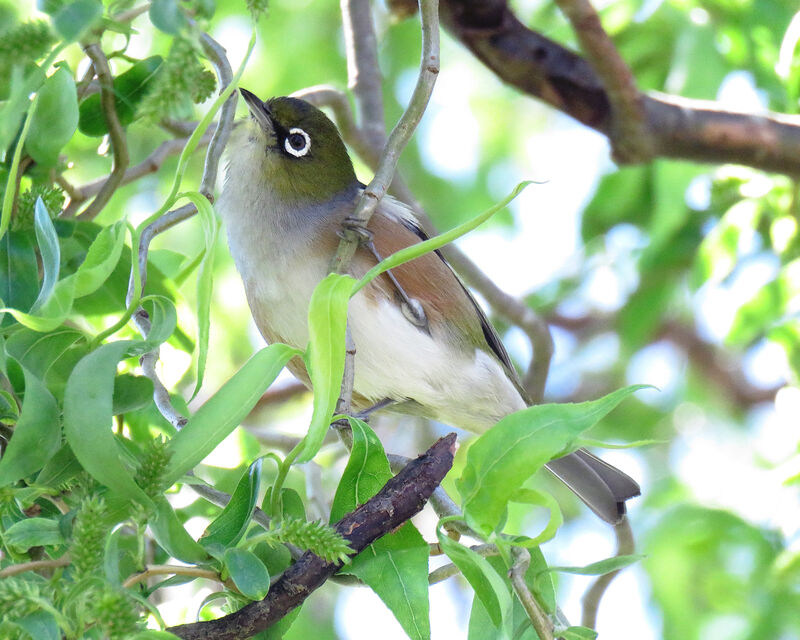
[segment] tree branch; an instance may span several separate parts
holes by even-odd
[[[68,555],[64,555],[57,559],[39,560],[13,565],[6,567],[0,571],[0,579],[9,577],[29,571],[34,571],[39,569],[65,567],[69,565],[71,561]]]
[[[378,62],[377,41],[373,25],[372,14],[369,0],[339,0],[343,19],[343,29],[347,54],[349,87],[355,96],[362,130],[370,146],[375,149],[381,149],[386,141],[385,124],[382,91],[382,79]]]
[[[525,581],[525,576],[530,563],[530,554],[527,549],[520,547],[511,547],[511,553],[513,564],[508,573],[514,591],[524,608],[540,640],[554,640],[554,626],[552,621],[531,593]]]
[[[600,601],[609,585],[622,569],[619,569],[598,577],[586,592],[582,600],[583,608],[581,625],[586,627],[595,628]],[[627,517],[623,517],[621,521],[613,526],[617,542],[617,550],[615,556],[629,555],[635,552],[635,543],[631,527]]]
[[[168,157],[180,153],[187,142],[186,138],[177,138],[164,141],[142,161],[126,170],[118,186],[123,186],[150,174],[157,172]],[[84,201],[98,193],[106,182],[108,178],[103,178],[79,187],[71,187],[71,191],[65,188],[70,196],[70,202],[64,215],[69,216],[71,211]],[[209,144],[216,128],[213,124],[201,139],[198,146],[202,148]]]
[[[729,353],[713,344],[703,340],[692,326],[673,318],[665,318],[652,334],[650,341],[667,340],[684,352],[693,366],[708,380],[715,384],[724,395],[738,408],[746,409],[760,403],[773,401],[776,393],[783,385],[767,388],[757,388],[747,382],[741,371],[741,365],[734,360]],[[578,334],[593,335],[613,330],[616,322],[614,316],[603,316],[593,315],[570,317],[552,313],[546,318],[550,324]]]
[[[98,191],[97,195],[87,208],[77,217],[82,220],[93,220],[103,209],[122,182],[126,170],[129,163],[129,156],[125,132],[121,125],[116,111],[113,78],[106,57],[98,43],[86,45],[84,51],[90,59],[100,85],[101,106],[108,127],[113,156],[112,165],[112,171]]]
[[[427,452],[412,462],[393,478],[371,499],[343,518],[334,526],[357,554],[375,540],[391,531],[420,511],[435,488],[442,480],[452,465],[456,434],[451,434],[436,442]],[[297,562],[285,571],[263,600],[251,603],[234,613],[215,620],[171,627],[169,631],[187,640],[236,640],[251,636],[267,628],[299,605],[341,567],[342,563],[329,563],[307,551]]]
[[[444,26],[501,79],[608,136],[612,137],[614,124],[611,99],[597,74],[586,60],[553,41],[529,29],[516,18],[505,0],[442,0],[441,17]],[[646,135],[652,139],[652,157],[668,157],[701,162],[743,164],[764,170],[794,175],[800,174],[800,117],[774,114],[760,115],[740,113],[724,110],[715,103],[653,93],[642,97]]]
[[[364,191],[353,213],[348,217],[346,226],[332,263],[332,271],[341,273],[346,270],[357,248],[360,236],[354,229],[366,226],[378,203],[386,192],[393,178],[400,154],[410,139],[426,108],[439,71],[439,41],[438,0],[429,0],[423,3],[421,13],[421,23],[423,44],[419,75],[409,105],[392,131],[384,148],[373,178]]]
[[[603,28],[600,18],[588,0],[556,0],[559,7],[570,21],[587,58],[602,82],[611,108],[612,118],[610,134],[615,160],[621,163],[647,162],[652,156],[652,140],[645,126],[642,96],[636,85],[632,72]]]

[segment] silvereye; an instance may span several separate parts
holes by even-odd
[[[227,228],[228,241],[256,324],[266,340],[304,348],[308,341],[307,309],[314,288],[326,275],[338,243],[343,221],[353,211],[363,189],[337,129],[324,113],[304,100],[282,96],[263,102],[248,90],[240,89],[252,116],[235,130],[229,144],[226,178],[218,206]],[[380,276],[351,299],[348,320],[356,347],[353,403],[358,409],[389,402],[389,409],[416,414],[481,434],[506,415],[527,407],[526,395],[501,340],[479,306],[440,254],[431,252]],[[624,514],[626,500],[639,494],[639,487],[630,477],[582,449],[548,464],[548,468],[583,500],[602,519],[615,524]],[[367,227],[372,241],[359,248],[349,268],[352,275],[359,278],[380,259],[426,238],[409,207],[388,195],[381,200]],[[307,385],[309,378],[299,358],[288,366]]]

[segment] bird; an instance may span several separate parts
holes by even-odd
[[[226,228],[229,248],[242,281],[255,324],[268,343],[282,342],[303,350],[308,342],[307,311],[314,287],[328,274],[344,222],[353,211],[365,187],[357,177],[347,149],[334,123],[319,109],[303,99],[277,96],[264,102],[247,89],[239,88],[250,115],[233,130],[226,152],[225,175],[217,206]],[[353,296],[348,309],[348,323],[355,345],[353,406],[359,408],[388,405],[389,410],[421,416],[481,434],[505,416],[531,405],[497,332],[477,302],[439,252],[431,252],[390,270]],[[618,523],[625,514],[625,501],[641,493],[635,480],[582,448],[547,465],[597,516],[609,523]],[[351,275],[360,278],[382,258],[427,238],[410,206],[388,195],[380,200],[348,270]],[[309,387],[310,380],[302,362],[297,358],[288,363],[291,371]]]

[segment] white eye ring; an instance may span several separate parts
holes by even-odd
[[[306,155],[310,148],[311,143],[310,136],[302,129],[296,127],[291,129],[290,129],[284,143],[284,147],[286,152],[296,157],[301,157]],[[289,137],[295,134],[299,134],[304,138],[305,142],[304,146],[296,150],[289,142]]]

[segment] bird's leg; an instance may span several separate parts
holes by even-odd
[[[384,398],[373,405],[355,414],[353,417],[357,418],[366,422],[370,419],[371,414],[392,404],[396,402],[394,399],[388,398]]]

